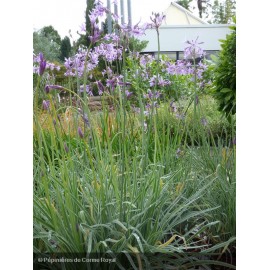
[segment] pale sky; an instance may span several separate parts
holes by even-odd
[[[75,40],[79,36],[75,33],[80,29],[80,25],[85,22],[85,18],[86,0],[34,0],[33,3],[33,28],[36,30],[40,29],[45,26],[52,25],[58,32],[62,38],[67,35],[70,29]],[[163,12],[169,6],[172,1],[170,0],[131,0],[132,12],[132,23],[135,24],[141,19],[141,23],[148,21],[150,16],[151,16],[152,12]],[[107,4],[107,0],[102,0],[105,5]],[[124,0],[124,5],[127,6],[127,2],[128,1]],[[118,0],[119,11],[120,9],[120,0]]]

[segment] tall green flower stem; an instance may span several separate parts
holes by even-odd
[[[33,109],[35,110],[38,109],[39,92],[40,90],[41,76],[39,75],[38,74],[38,78],[35,92],[34,99]]]
[[[122,69],[124,72],[124,76],[123,80],[124,84],[123,87],[123,91],[119,91],[120,111],[120,117],[122,126],[121,135],[121,141],[124,142],[126,141],[126,97],[125,92],[127,79],[126,68],[126,45],[125,47],[126,42],[124,42],[123,51],[123,64]],[[126,147],[125,143],[120,145],[122,162],[121,163],[121,193],[120,198],[121,202],[125,201],[126,197],[127,187],[126,188],[127,181],[125,174],[126,153]],[[126,205],[122,204],[120,205],[120,209],[119,216],[120,220],[126,220],[125,206]]]
[[[151,131],[152,127],[154,128],[155,139],[154,140],[154,164],[157,164],[157,146],[158,142],[157,131],[157,122],[156,124],[157,118],[157,110],[155,109],[155,105],[153,101],[152,100],[151,109],[150,120],[149,127],[149,131]],[[160,27],[156,26],[157,39],[158,47],[157,63],[156,76],[156,80],[154,88],[154,96],[156,95],[160,71],[160,39],[159,28]],[[148,144],[150,141],[150,136],[151,132],[149,132],[148,133]]]

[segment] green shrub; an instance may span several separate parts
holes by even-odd
[[[222,48],[220,52],[219,57],[217,61],[216,66],[214,69],[214,97],[218,100],[219,104],[219,110],[223,112],[227,115],[236,113],[236,26],[232,26],[231,29],[233,30],[231,34],[227,35],[226,40],[221,40],[221,46]]]

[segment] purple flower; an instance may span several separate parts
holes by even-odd
[[[43,55],[41,52],[39,55],[39,75],[42,76],[45,70],[46,66],[46,60],[45,60]]]
[[[144,67],[148,64],[152,63],[154,59],[154,57],[150,55],[142,55],[140,58],[140,65]]]
[[[90,127],[89,118],[88,120],[88,115],[86,113],[82,113],[84,114],[81,114],[81,116],[83,120],[86,125],[86,126]]]
[[[118,84],[120,86],[131,86],[131,83],[129,82],[125,82],[119,81]]]
[[[55,69],[59,71],[60,70],[60,66],[58,66],[53,63],[47,62],[46,65],[46,69],[54,70]]]
[[[116,14],[112,13],[111,14],[113,19],[114,19],[117,23],[120,18],[120,16]]]
[[[102,95],[104,91],[104,87],[100,80],[96,82],[98,89],[98,94],[101,95]]]
[[[156,13],[152,13],[153,17],[151,15],[150,20],[153,22],[151,26],[155,28],[156,28],[157,31],[158,29],[161,25],[163,20],[164,20],[166,16],[162,14]]]
[[[160,91],[156,91],[155,96],[156,99],[160,98],[161,94],[161,92]]]
[[[202,79],[202,74],[204,70],[200,69],[197,69],[197,77],[198,79]]]
[[[203,43],[204,42],[198,42],[198,36],[195,41],[193,40],[185,42],[190,45],[184,49],[184,58],[186,59],[190,59],[188,58],[194,59],[200,57],[201,57],[205,54],[203,50],[199,45]]]
[[[102,71],[102,75],[105,76],[107,73],[108,78],[111,78],[113,76],[113,72],[111,68],[109,67],[108,67]]]
[[[145,31],[148,27],[148,24],[145,24],[141,26],[140,27],[138,22],[136,25],[132,26],[130,30],[130,34],[134,36],[134,37],[138,37],[144,35],[145,35]]]
[[[176,66],[173,64],[169,64],[166,69],[166,70],[168,74],[175,75],[176,73]]]
[[[202,70],[206,70],[207,69],[207,65],[205,64],[201,61],[198,63],[198,67],[202,69]]]
[[[82,137],[83,139],[84,135],[81,128],[79,126],[78,128],[78,134],[81,139]]]
[[[149,84],[150,82],[150,87],[152,87],[156,85],[157,79],[156,75],[155,75],[151,78],[150,79]]]
[[[45,91],[47,94],[51,91],[50,90],[54,89],[57,90],[61,90],[65,89],[61,86],[57,85],[46,85],[45,87]]]
[[[93,45],[94,44],[100,39],[100,32],[98,28],[96,27],[94,27],[93,35],[90,35],[89,38]]]
[[[144,24],[141,26],[138,24],[140,23],[139,21],[136,25],[132,26],[131,26],[127,24],[120,25],[120,27],[123,33],[129,35],[136,37],[137,37],[141,36],[145,34],[145,30],[150,27],[147,25],[149,24]]]
[[[144,98],[147,98],[152,99],[153,98],[153,94],[151,90],[149,89],[148,88],[147,94],[144,94]]]
[[[113,92],[116,86],[117,82],[116,78],[111,78],[113,79],[107,79],[106,82],[106,86],[111,88],[111,89]]]
[[[127,89],[125,92],[127,99],[129,99],[133,94],[133,93],[128,91]]]
[[[86,93],[90,96],[93,96],[92,90],[90,86],[91,85],[86,85],[85,88]],[[81,85],[79,89],[79,92],[83,93],[84,91],[84,85]]]
[[[154,94],[149,88],[147,91],[147,94],[144,94],[144,98],[152,99],[156,99],[160,98],[161,94],[161,93],[160,91],[156,91]]]
[[[113,42],[118,43],[120,40],[119,36],[114,33],[110,33],[112,34],[107,34],[102,38],[107,41],[108,41],[112,40]]]
[[[86,33],[86,25],[84,22],[80,27],[80,32],[82,33]]]
[[[98,17],[97,15],[98,14],[93,13],[89,14],[89,19],[92,25],[93,24],[96,22],[96,21]]]
[[[187,66],[189,65],[185,64],[182,60],[177,60],[176,63],[171,63],[169,62],[165,64],[166,68],[165,70],[171,75],[186,75],[187,73]]]
[[[42,105],[43,109],[45,110],[49,110],[50,102],[49,100],[43,100]]]
[[[162,87],[166,86],[171,84],[172,83],[168,80],[164,80],[161,76],[158,81],[158,85]]]

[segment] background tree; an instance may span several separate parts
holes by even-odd
[[[61,52],[60,56],[60,60],[64,61],[64,60],[70,56],[71,52],[71,48],[72,48],[70,40],[68,36],[65,36],[63,40],[61,41],[60,52]]]
[[[236,13],[236,1],[234,0],[226,0],[225,3],[225,9],[224,7],[225,13],[225,19],[226,23],[233,23],[233,18],[235,17]]]
[[[41,29],[40,31],[42,35],[50,40],[52,40],[60,46],[61,44],[61,38],[57,30],[55,30],[53,26],[49,25],[51,26],[46,26]]]
[[[215,0],[213,4],[212,11],[213,18],[211,22],[211,23],[222,24],[228,24],[232,23],[236,13],[236,1],[234,0],[227,0],[223,1]]]
[[[188,10],[191,10],[190,5],[193,0],[177,0],[179,1],[175,1],[175,2],[183,7]]]
[[[211,0],[179,0],[174,2],[182,6],[187,9],[187,10],[192,11],[198,14],[200,18],[206,19],[210,17],[212,5],[211,4]]]
[[[197,0],[197,5],[200,19],[201,18],[207,19],[211,14],[212,5],[210,0]]]
[[[54,41],[51,37],[52,36],[45,36],[44,32],[41,30],[37,32],[33,32],[33,45],[34,53],[37,54],[41,52],[44,54],[45,59],[52,62],[57,61],[59,61],[60,53],[60,45]],[[61,40],[60,38],[60,42],[61,44]]]

